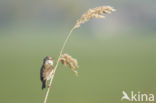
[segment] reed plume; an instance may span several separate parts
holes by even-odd
[[[102,14],[109,14],[114,11],[116,10],[110,6],[101,6],[99,7],[95,7],[97,8],[90,9],[85,13],[82,15],[80,19],[78,19],[74,27],[74,29],[79,28],[81,24],[82,24],[88,21],[93,18],[104,18],[104,15]]]
[[[116,10],[114,9],[110,6],[101,6],[99,7],[95,7],[97,8],[90,9],[79,18],[81,19],[78,19],[76,23],[72,28],[68,34],[64,42],[59,54],[56,64],[51,74],[52,75],[50,81],[50,83],[49,83],[47,91],[44,99],[44,103],[48,102],[47,101],[48,96],[49,94],[50,88],[52,84],[53,79],[55,74],[55,72],[58,66],[60,59],[64,65],[68,65],[67,64],[71,67],[69,68],[72,68],[71,70],[76,73],[77,71],[76,72],[73,68],[78,67],[78,65],[76,59],[72,59],[72,57],[70,57],[70,56],[66,54],[62,55],[63,53],[64,47],[65,49],[66,43],[67,43],[69,39],[71,34],[72,34],[73,30],[74,30],[80,27],[80,25],[88,21],[93,18],[104,18],[103,14],[108,14]]]
[[[77,60],[68,54],[63,54],[60,59],[60,60],[64,66],[70,65],[69,66],[72,72],[74,72],[76,76],[78,76],[78,72],[74,69],[76,68],[79,68]]]

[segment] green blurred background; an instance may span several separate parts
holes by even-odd
[[[155,0],[110,0],[66,0],[62,1],[54,0],[0,0],[0,82],[0,103],[43,103],[43,101],[46,90],[41,91],[41,84],[39,76],[43,58],[48,55],[57,58],[60,49],[67,34],[74,24],[77,19],[86,11],[90,8],[92,8],[103,5],[111,5],[118,10],[110,15],[106,15],[106,19],[95,20],[95,19],[83,25],[78,29],[74,31],[66,47],[64,52],[71,55],[78,60],[80,67],[77,69],[79,73],[79,77],[77,77],[72,73],[68,67],[59,66],[57,70],[47,103],[121,103],[122,91],[124,90],[128,93],[131,91],[145,93],[152,93],[156,95],[156,85],[155,81],[156,75],[156,19],[156,11]]]

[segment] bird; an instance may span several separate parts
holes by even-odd
[[[130,98],[129,98],[127,93],[124,91],[122,91],[123,97],[122,96],[121,101],[124,99],[126,99],[130,101]]]
[[[49,56],[47,56],[43,59],[43,63],[40,70],[40,79],[42,83],[42,91],[45,87],[46,89],[46,84],[47,80],[50,80],[52,74],[53,66],[53,58]]]

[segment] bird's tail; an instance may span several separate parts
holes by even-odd
[[[46,89],[46,80],[43,80],[42,83],[42,91],[45,87]]]

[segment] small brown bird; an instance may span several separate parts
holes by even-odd
[[[40,79],[42,83],[42,91],[45,87],[46,89],[46,81],[50,79],[51,78],[51,74],[53,69],[53,61],[52,57],[48,56],[46,56],[43,61],[43,64],[40,71]]]

